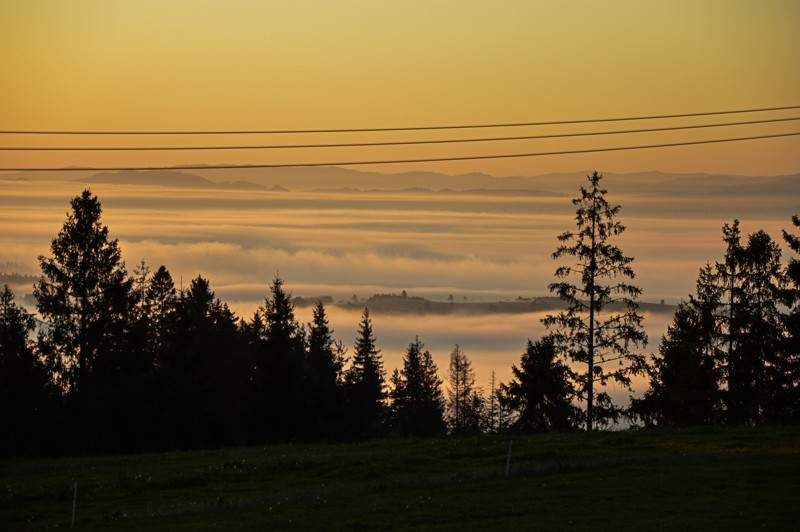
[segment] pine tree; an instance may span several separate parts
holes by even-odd
[[[345,375],[345,385],[349,416],[349,436],[356,438],[372,437],[381,433],[386,413],[385,373],[380,351],[376,346],[369,310],[365,308],[361,320],[351,363]]]
[[[172,348],[166,352],[159,370],[164,409],[163,415],[166,446],[184,448],[214,447],[226,444],[240,443],[246,440],[245,422],[248,414],[248,382],[250,375],[250,363],[238,330],[236,317],[226,304],[222,303],[211,289],[209,281],[200,276],[192,280],[188,289],[180,294],[177,305]]]
[[[145,291],[144,297],[147,320],[147,347],[153,354],[157,367],[167,350],[170,349],[170,338],[175,328],[175,322],[177,309],[178,297],[172,277],[166,267],[162,265],[150,279]]]
[[[33,351],[31,336],[35,329],[35,321],[33,315],[14,302],[14,293],[5,284],[0,296],[0,425],[4,434],[0,441],[0,456],[4,456],[41,451],[47,440],[53,439],[49,432],[55,427],[47,427],[47,416],[50,404],[50,389],[48,376],[44,366]]]
[[[785,273],[780,264],[780,248],[765,231],[760,230],[748,236],[746,245],[742,245],[738,220],[734,220],[733,225],[723,225],[723,239],[727,245],[724,262],[717,264],[719,282],[724,288],[725,311],[723,329],[725,350],[721,358],[720,368],[724,371],[726,384],[725,397],[727,423],[751,425],[764,422],[777,422],[789,415],[785,406],[795,382],[792,357],[786,355],[786,317],[781,313],[780,304],[790,304],[790,292],[786,290]]]
[[[633,352],[630,348],[646,346],[647,338],[641,326],[642,320],[636,300],[641,293],[641,289],[625,281],[635,277],[631,264],[633,259],[624,255],[612,241],[624,231],[625,227],[615,219],[620,211],[619,205],[612,207],[605,198],[606,190],[600,188],[601,175],[595,171],[589,178],[589,188],[581,187],[581,197],[572,201],[578,207],[576,212],[577,232],[565,232],[558,237],[561,244],[553,254],[553,258],[574,257],[573,264],[559,267],[554,275],[563,281],[550,284],[549,289],[567,303],[567,309],[556,315],[549,315],[541,321],[551,330],[556,349],[560,356],[573,363],[586,364],[585,373],[576,373],[574,385],[578,399],[586,403],[586,426],[589,431],[597,424],[604,424],[619,419],[622,410],[613,404],[609,395],[595,390],[596,381],[602,388],[611,382],[631,390],[631,376],[645,372],[646,364],[644,357]],[[614,363],[615,370],[609,369],[609,363]]]
[[[424,345],[417,338],[410,344],[404,357],[402,370],[393,374],[391,398],[394,431],[401,435],[426,436],[443,434],[446,427],[444,419],[444,402],[441,386],[442,382],[437,375],[437,368],[429,351],[423,350]]]
[[[470,361],[464,352],[456,345],[450,355],[446,409],[448,426],[451,434],[461,435],[466,434],[478,434],[483,431],[484,399],[480,389],[475,388],[475,374]]]
[[[526,349],[521,358],[519,367],[512,366],[513,380],[508,384],[501,384],[501,402],[518,414],[512,428],[521,431],[540,431],[549,429],[566,430],[576,427],[581,414],[571,402],[575,394],[573,387],[574,375],[570,368],[558,359],[553,338],[549,335],[535,342],[528,341]]]
[[[43,276],[33,287],[40,315],[46,323],[38,334],[37,348],[64,402],[59,418],[64,422],[64,444],[82,452],[131,449],[141,421],[140,396],[143,392],[147,361],[137,341],[140,337],[136,309],[137,298],[132,289],[133,281],[128,277],[117,240],[109,240],[108,229],[101,222],[102,209],[99,201],[88,189],[71,200],[71,209],[62,228],[50,245],[51,257],[39,256]]]
[[[718,277],[725,290],[725,307],[724,332],[726,350],[722,358],[721,366],[725,374],[727,387],[725,391],[726,417],[729,424],[754,424],[762,418],[768,390],[767,379],[776,384],[780,379],[780,370],[774,371],[776,363],[780,363],[779,355],[782,332],[782,321],[776,304],[782,300],[782,273],[780,269],[780,249],[765,232],[761,231],[749,235],[747,244],[742,246],[738,220],[734,220],[733,225],[723,225],[723,239],[727,245],[724,262],[717,264]]]
[[[780,248],[765,231],[760,230],[748,236],[743,263],[745,275],[742,284],[745,307],[741,322],[740,343],[733,359],[736,363],[730,376],[730,383],[735,383],[740,396],[731,398],[731,404],[738,409],[739,420],[748,423],[763,421],[774,422],[783,417],[781,413],[784,390],[792,385],[788,380],[790,373],[790,362],[783,354],[784,330],[784,318],[778,306],[786,300]]]
[[[660,357],[655,357],[650,372],[650,386],[643,398],[633,400],[631,410],[635,417],[642,419],[649,425],[672,426],[690,426],[714,423],[718,415],[720,396],[713,346],[717,337],[716,332],[708,330],[710,323],[705,321],[702,306],[695,300],[680,304],[666,335],[662,337],[659,349]]]
[[[796,423],[800,420],[800,259],[794,255],[789,260],[785,270],[785,275],[788,286],[786,292],[786,304],[789,310],[784,319],[785,334],[782,350],[786,365],[786,379],[782,391],[777,398],[780,404],[781,418],[786,421]],[[782,234],[785,241],[794,253],[800,255],[800,236],[791,234],[783,229]],[[796,229],[800,229],[800,216],[794,215],[791,220]]]
[[[304,330],[296,320],[291,295],[284,290],[282,278],[276,277],[270,285],[270,294],[254,320],[264,320],[253,328],[261,333],[256,355],[257,376],[256,381],[264,418],[260,421],[265,435],[271,439],[286,440],[296,438],[302,435],[304,424],[304,380],[306,343]]]
[[[789,261],[786,270],[787,277],[794,287],[792,298],[793,309],[797,309],[796,305],[800,302],[800,259],[793,257]],[[800,255],[800,236],[791,234],[784,230],[782,232],[783,238],[791,250],[795,253]],[[798,231],[800,229],[800,216],[794,215],[792,218],[792,223]]]
[[[724,353],[720,358],[720,367],[725,377],[726,387],[725,393],[726,411],[726,418],[729,423],[736,424],[742,423],[746,416],[743,411],[745,407],[741,403],[745,391],[739,389],[743,379],[736,377],[744,372],[743,363],[739,361],[741,350],[741,333],[746,314],[744,306],[743,277],[744,250],[741,241],[741,232],[739,228],[739,220],[735,219],[732,224],[724,224],[722,230],[726,248],[724,261],[716,265],[718,279],[723,288],[723,302],[724,308],[723,319]]]
[[[39,256],[43,276],[33,289],[39,312],[48,324],[40,338],[40,350],[47,358],[48,366],[60,389],[71,394],[79,392],[91,375],[99,357],[119,355],[124,340],[129,315],[135,300],[131,295],[132,281],[128,279],[117,240],[108,240],[108,228],[102,225],[100,218],[102,211],[99,200],[88,189],[71,200],[72,210],[58,235],[51,243],[51,257]]]
[[[344,413],[344,399],[342,386],[344,357],[344,349],[341,343],[334,340],[332,331],[322,302],[318,302],[313,311],[313,320],[308,326],[308,343],[306,357],[305,389],[307,426],[305,431],[312,440],[341,435],[341,426]]]

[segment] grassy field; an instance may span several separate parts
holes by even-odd
[[[666,529],[703,530],[799,529],[800,525],[800,428],[783,429],[708,429],[559,434],[452,439],[388,440],[339,445],[284,445],[156,454],[0,461],[0,527],[12,530],[39,530],[70,527],[74,482],[78,482],[76,528],[125,530],[282,529],[524,529],[643,530]],[[513,437],[510,478],[505,478],[507,451]]]

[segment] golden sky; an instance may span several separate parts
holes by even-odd
[[[338,128],[512,122],[698,112],[800,104],[800,3],[795,0],[753,1],[672,0],[668,2],[618,1],[506,1],[432,0],[410,2],[366,1],[72,1],[4,0],[0,5],[0,129],[143,130]],[[542,151],[682,141],[800,131],[800,121],[780,124],[712,129],[695,132],[448,146],[240,152],[68,153],[0,152],[0,166],[151,165],[367,160]],[[506,175],[599,169],[610,173],[645,170],[778,175],[800,171],[800,137],[721,145],[569,156],[375,167],[378,171],[429,170],[451,173],[478,171]],[[0,146],[121,145],[257,144],[299,142],[298,136],[230,138],[26,137],[0,135]],[[471,137],[619,128],[600,123],[595,126],[455,132],[318,136],[301,140],[336,141]],[[680,121],[685,124],[746,119],[744,115]],[[800,116],[796,110],[768,116]]]

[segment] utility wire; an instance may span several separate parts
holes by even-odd
[[[291,149],[363,147],[440,144],[490,142],[527,140],[593,136],[599,136],[673,131],[760,124],[794,121],[800,120],[800,117],[707,124],[653,128],[556,134],[541,135],[483,138],[426,140],[418,141],[395,141],[377,142],[277,145],[244,145],[232,146],[138,147],[0,147],[0,151],[193,151]]]
[[[286,130],[239,130],[197,131],[86,131],[66,130],[62,131],[52,130],[0,130],[0,134],[31,135],[233,135],[256,134],[292,134],[378,132],[469,129],[536,126],[615,122],[710,116],[800,109],[800,105],[789,106],[707,112],[608,118],[514,123],[477,124],[467,125],[445,125],[401,127],[330,129]]]
[[[34,171],[104,171],[203,170],[250,169],[304,167],[371,165],[436,162],[516,158],[595,153],[637,150],[722,143],[800,136],[800,131],[787,133],[744,137],[643,145],[601,148],[528,153],[448,157],[409,159],[358,161],[344,161],[317,163],[293,163],[226,165],[203,166],[197,165],[185,165],[150,167],[131,166],[119,167],[51,167],[29,168],[0,168],[0,171],[13,171],[17,172]]]

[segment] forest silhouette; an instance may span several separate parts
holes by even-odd
[[[71,209],[48,254],[39,257],[42,276],[35,284],[36,315],[18,304],[7,284],[0,295],[0,417],[5,434],[0,450],[4,456],[99,453],[219,447],[267,442],[344,441],[381,437],[429,436],[614,427],[624,420],[634,425],[656,426],[796,424],[800,419],[800,262],[796,255],[783,264],[780,246],[764,230],[742,236],[737,219],[724,226],[722,260],[700,267],[696,292],[680,305],[655,354],[646,356],[633,262],[615,243],[625,228],[618,220],[621,207],[607,203],[600,173],[593,173],[575,201],[577,227],[560,235],[553,258],[560,261],[550,291],[563,301],[565,309],[542,320],[549,332],[528,343],[508,383],[491,382],[488,392],[477,386],[468,355],[455,345],[444,381],[423,342],[415,337],[409,344],[401,365],[387,376],[369,309],[365,308],[351,350],[334,335],[322,301],[316,303],[310,324],[297,321],[293,299],[279,276],[272,279],[262,306],[249,318],[238,317],[216,295],[209,280],[199,275],[185,289],[177,288],[166,265],[153,269],[143,261],[129,273],[118,245],[102,222],[100,200],[87,189],[71,200]],[[615,404],[605,389],[611,383],[629,390],[634,375],[647,376],[650,388],[628,405]],[[795,255],[800,253],[800,217],[781,235]]]

